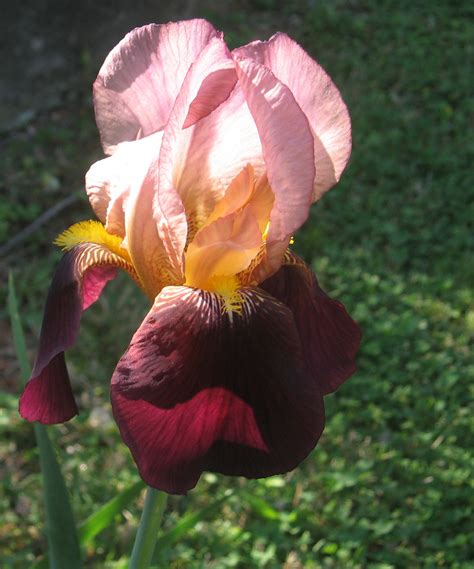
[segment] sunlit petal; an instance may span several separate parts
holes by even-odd
[[[183,287],[170,287],[163,290],[117,366],[112,381],[112,402],[114,414],[125,442],[129,446],[143,478],[151,486],[173,493],[184,493],[195,486],[203,470],[256,478],[292,470],[314,447],[324,427],[324,406],[316,383],[308,380],[301,358],[301,350],[290,310],[265,293],[252,289],[243,289],[244,302],[242,315],[223,314],[216,295]]]
[[[247,104],[253,117],[260,136],[268,179],[275,198],[270,220],[271,223],[267,241],[279,241],[289,236],[301,226],[308,216],[315,174],[313,144],[313,137],[306,117],[296,102],[290,90],[273,75],[267,68],[248,59],[237,59],[237,71],[240,85],[245,95]]]
[[[241,211],[232,213],[224,217],[220,217],[199,231],[189,246],[185,256],[186,268],[186,285],[207,289],[209,279],[216,275],[220,276],[235,275],[248,267],[252,260],[257,255],[262,243],[262,236],[256,219],[251,209],[248,205]]]
[[[326,72],[295,42],[285,34],[277,33],[267,42],[255,41],[234,51],[237,55],[247,57],[268,67],[280,81],[290,89],[297,102],[308,118],[314,137],[314,151],[316,170],[313,198],[314,201],[320,198],[322,194],[333,186],[339,179],[348,162],[351,151],[351,126],[349,114],[338,90]]]
[[[93,164],[86,175],[86,190],[92,207],[97,216],[105,225],[107,230],[111,233],[125,237],[125,209],[132,187],[137,187],[144,178],[154,160],[158,159],[163,133],[159,132],[146,138],[133,142],[126,142],[119,144],[114,154]]]
[[[218,38],[214,38],[208,44],[194,63],[187,74],[181,90],[176,100],[164,133],[159,162],[159,171],[150,172],[150,176],[156,176],[159,182],[154,201],[154,210],[160,237],[173,265],[178,269],[181,267],[182,257],[187,240],[189,215],[186,194],[183,190],[180,179],[184,168],[189,164],[192,140],[195,126],[184,127],[187,123],[192,125],[199,119],[207,116],[227,99],[235,84],[236,76],[232,59],[224,42]],[[199,186],[193,183],[193,200],[199,196]],[[212,139],[212,133],[208,131],[208,136]]]
[[[348,111],[337,88],[322,67],[313,59],[294,41],[285,34],[277,33],[266,42],[256,41],[237,49],[234,53],[253,59],[266,66],[289,88],[310,122],[315,141],[314,149],[315,153],[316,174],[313,197],[314,201],[318,199],[338,181],[347,164],[351,151],[351,123]]]
[[[219,35],[210,23],[204,20],[197,19],[162,25],[152,24],[134,29],[111,51],[104,63],[94,84],[94,102],[97,121],[105,153],[112,154],[117,144],[146,136],[164,128],[183,81],[189,68],[209,41]]]

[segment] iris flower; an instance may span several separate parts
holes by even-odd
[[[79,222],[56,239],[65,252],[52,281],[46,304],[35,368],[20,401],[20,413],[25,419],[46,424],[65,422],[78,413],[63,354],[76,341],[82,312],[98,299],[106,283],[115,277],[118,268],[127,271],[153,304],[116,368],[111,381],[112,409],[122,437],[130,449],[143,480],[151,486],[172,493],[184,493],[195,486],[203,470],[255,478],[292,471],[316,445],[325,424],[323,396],[333,391],[354,372],[361,331],[339,302],[326,296],[310,268],[288,249],[293,235],[308,217],[310,206],[340,179],[352,149],[350,119],[345,104],[328,74],[296,43],[283,33],[229,51],[220,33],[202,19],[159,25],[152,24],[133,30],[109,53],[94,84],[94,105],[103,148],[108,157],[95,163],[86,175],[86,190],[98,221]]]

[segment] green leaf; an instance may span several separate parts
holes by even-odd
[[[35,423],[34,428],[37,444],[39,449],[41,472],[42,470],[44,502],[45,503],[50,565],[51,569],[78,569],[82,568],[81,554],[73,514],[64,480],[46,429],[43,425]],[[27,381],[30,371],[23,331],[20,319],[15,291],[13,276],[10,272],[9,277],[8,308],[12,329],[14,342],[23,380]]]
[[[107,502],[79,526],[79,537],[81,545],[83,546],[91,542],[96,535],[114,522],[115,517],[123,511],[140,493],[144,487],[144,481],[140,480]]]
[[[159,537],[156,542],[155,551],[153,558],[153,563],[158,563],[158,557],[161,551],[170,546],[181,538],[191,529],[196,526],[199,522],[212,515],[217,510],[218,510],[222,503],[232,495],[232,491],[229,490],[221,497],[208,506],[199,511],[185,513],[178,523],[171,529]]]
[[[4,392],[0,392],[0,433],[4,429],[9,431],[12,427],[13,422],[18,416],[18,398],[11,394]]]
[[[28,379],[31,371],[29,365],[23,331],[20,319],[15,291],[13,274],[10,272],[8,283],[8,310],[12,329],[12,333],[16,352],[20,367],[22,379],[25,383]]]
[[[246,492],[244,495],[245,499],[250,505],[254,511],[256,513],[266,520],[273,521],[281,519],[281,514],[267,503],[266,501],[259,497]]]
[[[114,522],[115,517],[127,507],[140,493],[144,487],[144,481],[140,480],[104,504],[94,513],[90,516],[80,525],[78,529],[80,545],[84,546],[88,544],[103,530]],[[47,569],[48,565],[48,556],[35,564],[31,569]]]
[[[4,392],[0,392],[0,409],[4,409],[9,411],[13,411],[13,410],[17,411],[18,407],[18,398],[10,393]]]

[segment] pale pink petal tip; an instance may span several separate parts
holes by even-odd
[[[251,60],[237,57],[237,68],[239,83],[245,95],[248,106],[258,129],[269,182],[275,197],[275,203],[271,214],[268,241],[281,241],[288,237],[302,225],[308,216],[315,176],[313,136],[307,118],[296,101],[290,89],[282,82],[266,67]]]
[[[285,34],[279,32],[267,42],[253,42],[234,51],[235,56],[250,58],[271,69],[277,78],[289,88],[301,108],[309,120],[314,138],[314,155],[316,170],[313,199],[316,200],[339,180],[348,162],[352,146],[350,117],[346,106],[337,88],[329,76],[319,64],[315,61],[294,41]]]
[[[219,36],[210,40],[189,70],[175,103],[164,133],[159,162],[157,190],[154,196],[153,210],[160,237],[173,265],[177,271],[181,266],[188,230],[188,221],[191,217],[183,183],[184,170],[195,162],[197,147],[194,143],[197,139],[196,130],[212,112],[216,110],[229,96],[237,80],[234,64],[227,47]],[[205,199],[200,190],[195,168],[191,175],[191,198],[198,201]],[[212,129],[206,129],[206,142],[211,146],[215,145]],[[211,183],[207,175],[205,189],[210,193]],[[202,167],[210,156],[205,156],[200,165]]]
[[[104,151],[109,154],[113,153],[120,142],[136,140],[164,128],[187,71],[211,38],[220,35],[208,21],[197,19],[162,25],[152,24],[134,29],[111,51],[104,63],[94,84],[94,101],[97,123],[101,136]]]

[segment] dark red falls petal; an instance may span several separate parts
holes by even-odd
[[[36,362],[30,379],[20,399],[19,410],[21,416],[30,421],[38,421],[45,424],[65,422],[78,413],[72,392],[63,352],[75,343],[78,334],[82,311],[98,299],[106,283],[116,275],[116,268],[108,266],[93,266],[94,258],[91,253],[99,249],[87,243],[76,247],[64,255],[59,264],[52,281],[46,302]]]
[[[320,288],[316,277],[309,267],[299,258],[292,256],[294,264],[283,265],[277,273],[262,283],[259,286],[290,308],[293,314],[303,350],[305,361],[324,395],[333,392],[349,377],[356,371],[355,359],[360,345],[362,333],[358,325],[347,313],[342,303],[331,298]]]
[[[289,471],[296,467],[316,445],[324,426],[324,410],[322,398],[316,383],[309,378],[302,362],[301,349],[291,312],[279,302],[258,289],[243,289],[243,315],[223,313],[217,295],[185,287],[166,287],[159,295],[114,372],[111,389],[113,411],[124,441],[130,448],[143,479],[151,486],[172,493],[183,494],[195,486],[203,470],[256,478]]]
[[[32,421],[37,421],[44,424],[54,424],[67,421],[78,413],[65,362],[64,353],[61,352],[52,358],[52,359],[39,376],[29,381],[20,399],[20,413],[25,420]]]

